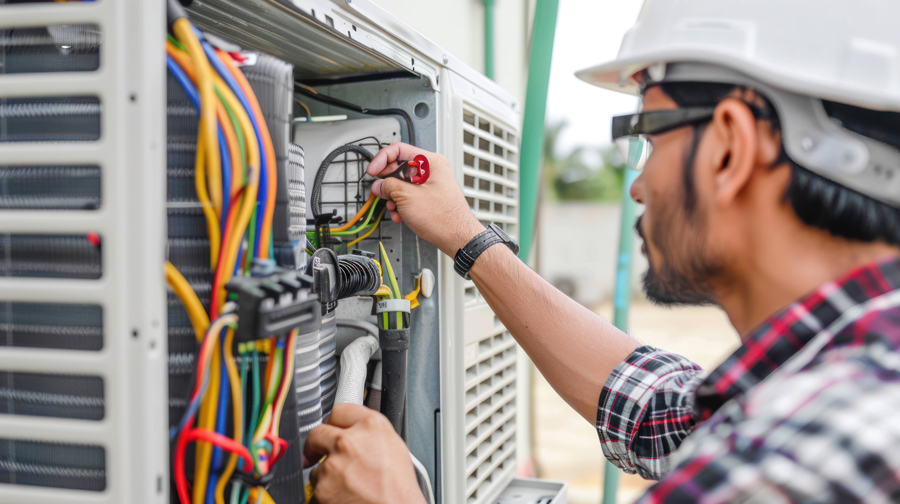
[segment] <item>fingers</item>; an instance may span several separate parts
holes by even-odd
[[[408,183],[392,178],[387,179],[379,179],[373,182],[371,189],[372,193],[381,198],[387,200],[392,200],[391,194],[398,188],[398,184],[406,184]]]
[[[402,160],[412,160],[417,154],[430,154],[429,152],[401,142],[397,142],[380,150],[369,164],[366,171],[370,175],[378,177],[388,174],[396,169],[396,162]]]
[[[321,458],[335,451],[336,447],[336,441],[343,429],[328,424],[324,424],[314,428],[309,434],[304,449],[303,454],[309,462],[314,463],[318,462]]]
[[[344,428],[348,428],[354,425],[364,419],[377,414],[374,410],[363,406],[350,403],[343,403],[339,404],[334,404],[328,424],[338,427]]]

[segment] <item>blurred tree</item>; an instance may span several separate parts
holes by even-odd
[[[610,145],[597,149],[587,149],[580,146],[563,153],[559,152],[558,141],[560,133],[568,126],[564,120],[548,125],[545,133],[543,155],[543,169],[545,186],[548,190],[546,194],[554,201],[581,201],[616,202],[621,199],[621,190],[624,174],[624,164],[615,147]]]

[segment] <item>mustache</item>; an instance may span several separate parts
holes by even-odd
[[[646,242],[642,224],[642,220],[644,216],[643,214],[637,218],[634,225],[634,229],[640,238]]]

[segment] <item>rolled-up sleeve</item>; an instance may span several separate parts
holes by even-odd
[[[672,455],[697,423],[693,410],[694,392],[701,379],[701,368],[687,358],[644,345],[636,350],[611,373],[600,395],[596,425],[604,455],[615,465],[627,473],[637,473],[645,479],[660,479],[670,471]]]

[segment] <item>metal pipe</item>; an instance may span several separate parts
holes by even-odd
[[[558,0],[537,0],[536,5],[531,40],[528,77],[520,154],[520,259],[527,261],[531,250],[535,223],[541,158],[542,154],[547,96],[558,8]]]
[[[493,80],[495,79],[494,58],[495,60],[494,37],[494,22],[495,0],[483,0],[484,12],[484,75]]]
[[[616,281],[613,301],[614,307],[613,324],[623,332],[628,332],[628,315],[630,307],[631,295],[634,233],[632,228],[635,221],[637,204],[630,198],[630,187],[639,174],[637,170],[626,169],[623,184]],[[615,504],[620,474],[617,467],[605,460],[604,469],[602,504]]]

